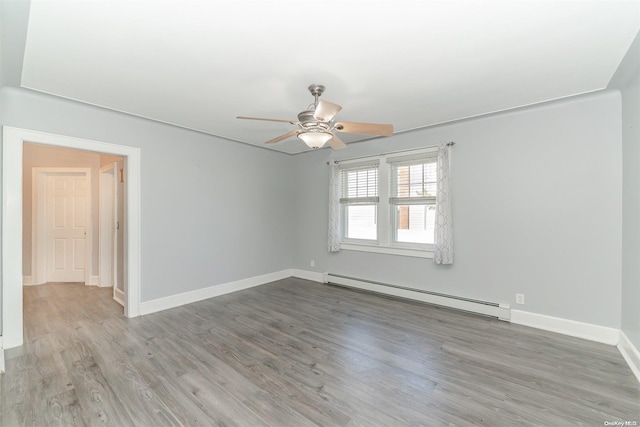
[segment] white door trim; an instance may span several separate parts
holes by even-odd
[[[113,286],[115,290],[117,283],[117,236],[115,224],[117,217],[117,163],[113,162],[100,168],[99,173],[99,268],[99,273],[98,286]],[[111,205],[111,213],[105,208],[109,205],[105,203],[105,191],[110,189]],[[110,266],[111,279],[110,283],[105,283],[105,272],[103,267]],[[105,175],[110,175],[114,178],[111,188],[107,189],[105,185]],[[105,223],[109,220],[109,224]]]
[[[84,281],[87,286],[91,285],[92,259],[92,222],[91,210],[92,196],[91,168],[61,167],[34,167],[32,174],[32,262],[31,270],[32,272],[32,284],[42,284],[47,281],[46,266],[47,258],[45,224],[45,213],[44,208],[46,205],[46,177],[51,174],[72,173],[84,173],[87,180],[87,185],[89,189],[88,203],[86,211],[87,216],[85,220],[87,225],[86,232],[84,272]]]
[[[22,263],[22,201],[23,143],[28,142],[100,152],[124,157],[127,174],[125,185],[125,219],[124,223],[126,272],[125,277],[125,317],[136,317],[140,315],[140,289],[141,285],[140,270],[141,257],[140,236],[140,172],[141,165],[140,148],[16,128],[3,126],[2,186],[2,334],[4,348],[12,348],[23,344]]]

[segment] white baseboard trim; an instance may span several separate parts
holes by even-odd
[[[317,282],[324,283],[324,275],[323,273],[304,270],[298,269],[291,269],[291,276],[308,280]]]
[[[124,292],[121,290],[117,288],[114,290],[114,294],[113,299],[121,305],[124,306]]]
[[[5,371],[5,364],[4,353],[4,349],[2,341],[2,337],[0,335],[0,374],[3,374]]]
[[[250,288],[283,279],[292,276],[292,271],[288,269],[281,271],[239,280],[179,294],[140,303],[140,314],[144,315],[161,311],[204,300],[226,294]]]
[[[23,286],[32,286],[32,276],[23,276]]]
[[[620,341],[617,347],[625,360],[630,367],[636,378],[640,383],[640,351],[636,348],[623,331],[620,331]]]
[[[560,318],[534,313],[511,309],[511,322],[513,323],[549,331],[611,345],[618,345],[620,338],[620,332],[618,329],[591,324]]]
[[[90,278],[89,285],[92,286],[99,286],[99,276],[95,275],[97,276],[91,275]]]

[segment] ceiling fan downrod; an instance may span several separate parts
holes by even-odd
[[[308,89],[315,99],[314,103],[314,107],[317,107],[319,98],[325,90],[325,86],[316,84],[313,84],[308,87]]]

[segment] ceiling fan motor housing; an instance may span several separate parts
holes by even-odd
[[[314,116],[315,111],[311,110],[307,110],[298,114],[298,119],[301,126],[306,129],[313,128],[320,128],[323,130],[329,129],[328,123],[321,122],[316,118]]]

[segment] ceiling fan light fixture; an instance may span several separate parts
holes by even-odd
[[[331,133],[322,131],[306,131],[308,132],[303,132],[297,135],[298,138],[302,140],[305,144],[311,148],[316,149],[320,148],[326,144],[326,142],[333,138],[333,136]]]

